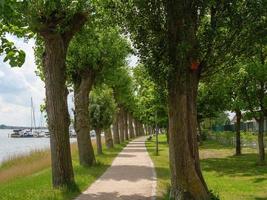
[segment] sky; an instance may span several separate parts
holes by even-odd
[[[31,96],[33,99],[33,101],[36,119],[36,125],[38,126],[44,122],[44,119],[41,119],[40,106],[44,102],[45,94],[45,90],[44,83],[40,79],[35,73],[36,67],[34,60],[34,40],[24,41],[23,39],[19,39],[13,36],[8,36],[9,40],[13,41],[15,43],[16,47],[22,49],[26,54],[26,59],[24,65],[20,68],[11,68],[8,63],[3,62],[3,57],[0,56],[0,124],[22,126],[31,126]],[[135,66],[139,59],[135,56],[131,56],[127,59],[130,66]],[[68,96],[69,104],[69,110],[73,107],[72,98],[73,93]]]

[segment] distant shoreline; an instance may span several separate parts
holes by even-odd
[[[29,129],[33,127],[19,126],[14,126],[0,125],[0,129]],[[47,127],[36,127],[36,129],[47,129]]]

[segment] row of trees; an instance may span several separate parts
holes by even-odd
[[[144,134],[143,125],[137,116],[133,116],[134,109],[133,96],[133,91],[131,87],[131,79],[126,64],[126,58],[132,52],[129,43],[122,35],[121,29],[114,23],[112,15],[103,10],[103,3],[96,1],[90,2],[85,0],[81,1],[44,1],[37,1],[12,1],[4,2],[2,9],[6,11],[1,14],[1,35],[1,53],[6,57],[4,61],[9,61],[11,66],[22,66],[24,59],[25,53],[15,48],[13,43],[6,39],[6,32],[25,37],[34,37],[36,41],[35,55],[38,68],[38,74],[45,83],[46,91],[45,108],[47,112],[48,126],[51,136],[52,181],[54,187],[74,184],[74,178],[69,139],[69,131],[70,119],[68,111],[67,97],[69,92],[69,88],[73,88],[75,109],[74,114],[74,125],[77,136],[80,164],[88,167],[95,163],[95,157],[89,133],[92,127],[97,131],[97,152],[102,154],[101,141],[101,131],[105,130],[106,141],[108,148],[113,146],[110,124],[114,121],[114,143],[117,144],[136,136]],[[117,115],[116,120],[112,120],[114,115]]]
[[[251,49],[258,49],[259,45],[255,42],[256,38],[263,41],[266,33],[266,4],[262,1],[221,1],[217,0],[213,1],[196,1],[192,0],[184,1],[168,1],[162,0],[156,1],[147,0],[143,1],[130,1],[125,4],[117,5],[125,17],[123,21],[124,25],[131,34],[131,39],[138,50],[141,60],[156,85],[165,88],[167,92],[167,100],[169,128],[169,144],[171,179],[171,191],[170,195],[172,199],[207,199],[211,198],[200,168],[197,139],[197,101],[199,82],[204,79],[208,78],[224,69],[230,73],[233,67],[238,60],[246,57],[255,57],[252,53]]]
[[[116,104],[115,99],[113,95],[113,90],[106,85],[102,85],[94,89],[90,94],[89,113],[90,124],[92,128],[96,131],[97,147],[97,153],[102,154],[101,132],[104,131],[105,143],[108,149],[113,148],[114,144],[119,144],[127,140],[132,139],[138,136],[144,135],[144,128],[142,124],[136,120],[134,120],[129,112],[124,110],[122,114],[120,112]],[[113,122],[113,131],[110,129]]]
[[[38,39],[37,58],[40,74],[46,84],[46,108],[48,116],[48,124],[51,136],[52,169],[54,187],[74,182],[71,160],[68,133],[68,129],[70,121],[67,106],[67,85],[73,85],[75,96],[75,128],[78,135],[78,142],[81,164],[90,165],[95,162],[88,133],[90,129],[88,120],[89,92],[97,81],[105,80],[107,85],[111,88],[115,101],[119,108],[113,128],[121,131],[114,131],[114,141],[124,141],[129,135],[122,130],[128,130],[128,120],[138,119],[151,126],[156,123],[165,126],[168,122],[171,180],[171,199],[207,199],[211,198],[200,168],[197,138],[197,125],[202,113],[197,114],[197,100],[199,84],[203,79],[207,79],[219,72],[223,69],[231,74],[234,67],[241,59],[244,64],[249,56],[259,66],[265,67],[266,5],[264,1],[229,1],[212,0],[196,1],[192,0],[184,1],[149,0],[135,1],[90,1],[54,0],[50,1],[36,0],[14,1],[4,3],[11,9],[1,15],[1,22],[8,29],[4,31],[13,33],[10,25],[34,34]],[[122,66],[125,57],[129,52],[129,46],[123,37],[121,31],[130,38],[140,58],[142,65],[133,70],[134,80],[131,84],[131,76],[119,76],[128,73]],[[258,85],[253,88],[251,84],[244,84],[247,95],[253,94]],[[90,107],[97,119],[101,119],[99,112],[101,105]],[[103,96],[95,97],[92,93],[91,102],[96,102]],[[142,126],[140,121],[136,121],[136,126],[143,132]],[[253,103],[249,110],[257,111],[258,107]],[[259,96],[266,86],[260,84]],[[7,50],[5,54],[10,58],[9,53],[15,50]]]
[[[249,59],[243,59],[234,66],[230,73],[227,71],[222,71],[213,76],[212,77],[212,82],[209,80],[205,80],[200,86],[200,93],[198,99],[198,118],[199,122],[206,118],[216,118],[219,112],[230,111],[235,113],[236,126],[236,155],[241,155],[241,139],[240,134],[241,124],[241,120],[248,120],[254,118],[257,122],[259,126],[258,133],[259,164],[265,164],[264,135],[264,119],[266,116],[266,100],[267,68],[264,63],[259,63],[256,56]]]

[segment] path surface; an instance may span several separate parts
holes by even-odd
[[[145,143],[145,137],[141,137],[130,142],[115,159],[112,164],[103,175],[75,200],[148,200],[155,199],[156,182],[156,178],[153,164],[146,150]]]

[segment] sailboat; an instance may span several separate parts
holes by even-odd
[[[28,138],[30,137],[34,137],[36,135],[35,130],[36,132],[35,119],[35,115],[34,110],[32,96],[31,99],[31,127],[32,128],[23,130],[22,135],[22,137]],[[33,130],[33,126],[34,124],[34,128]]]
[[[42,137],[44,137],[44,135],[41,130],[37,130],[36,125],[35,115],[35,111],[33,103],[33,99],[31,97],[31,132],[32,136],[37,138]]]
[[[13,130],[13,132],[10,136],[10,137],[17,138],[25,138],[40,137],[44,137],[44,133],[43,135],[40,130],[39,132],[36,128],[35,112],[33,102],[32,96],[31,98],[31,127],[30,129],[18,130]]]

